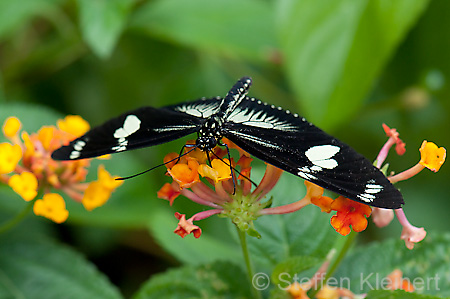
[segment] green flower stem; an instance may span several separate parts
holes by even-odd
[[[337,257],[335,258],[327,271],[323,281],[323,283],[320,283],[318,288],[313,290],[308,294],[310,298],[314,298],[315,296],[321,288],[322,285],[326,285],[327,280],[332,276],[346,255],[349,249],[350,249],[354,242],[358,233],[357,233],[352,230],[348,236],[346,237],[344,243],[339,247],[341,248],[335,248],[338,250],[337,255]]]
[[[247,270],[247,273],[250,284],[250,287],[252,292],[253,298],[257,299],[261,299],[262,297],[260,292],[253,285],[252,280],[253,282],[253,277],[254,275],[251,263],[248,249],[246,239],[246,233],[242,231],[236,226],[236,227],[240,241],[241,246]]]
[[[25,207],[22,211],[13,218],[6,222],[1,225],[0,226],[0,234],[4,233],[8,231],[13,228],[23,220],[25,219],[25,218],[33,208],[33,205],[37,197],[35,199],[30,201]]]

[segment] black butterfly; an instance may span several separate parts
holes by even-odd
[[[96,157],[101,155],[155,145],[171,141],[195,132],[198,134],[195,146],[204,151],[211,151],[216,145],[221,144],[221,138],[225,137],[255,157],[311,182],[356,201],[378,207],[394,209],[400,208],[403,203],[402,195],[372,163],[349,146],[319,129],[297,114],[246,96],[252,81],[249,77],[242,77],[231,89],[225,98],[219,97],[188,102],[161,108],[145,107],[126,113],[105,123],[89,131],[85,135],[58,149],[51,155],[54,160],[73,160]]]

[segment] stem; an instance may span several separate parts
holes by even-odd
[[[0,226],[0,234],[4,233],[13,228],[23,220],[28,214],[32,209],[35,200],[31,200],[25,207],[22,211],[13,218],[6,222],[1,225]]]
[[[258,289],[256,289],[253,285],[253,277],[254,275],[251,263],[248,249],[246,239],[246,233],[242,231],[237,227],[236,227],[240,241],[241,246],[243,255],[245,262],[246,265],[248,278],[251,286],[250,285],[251,291],[253,296],[252,297],[256,299],[262,299],[261,294]]]
[[[347,237],[344,243],[339,250],[337,256],[332,263],[324,278],[323,282],[319,284],[317,289],[312,290],[310,294],[309,295],[310,298],[314,298],[314,297],[320,290],[323,285],[326,285],[327,280],[331,277],[338,267],[344,258],[354,241],[357,235],[357,233],[352,230],[350,234]]]

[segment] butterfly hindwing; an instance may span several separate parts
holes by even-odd
[[[228,115],[223,126],[223,135],[254,156],[264,161],[325,188],[362,203],[388,208],[399,208],[403,202],[401,194],[371,162],[344,143],[322,131],[298,115],[274,106],[265,104],[255,99],[247,97],[233,112]]]
[[[83,136],[72,141],[69,145],[61,147],[52,154],[52,158],[56,160],[75,160],[94,157],[107,154],[156,145],[174,140],[197,131],[203,122],[204,118],[199,118],[191,115],[162,108],[143,107],[136,110],[128,112],[101,125],[92,129]]]

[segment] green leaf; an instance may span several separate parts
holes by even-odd
[[[423,295],[415,293],[408,293],[402,290],[388,291],[390,290],[373,290],[375,291],[370,291],[367,295],[366,299],[439,299],[443,297],[437,297],[433,296]]]
[[[50,241],[42,237],[33,239],[18,238],[11,236],[1,236],[0,241],[0,293],[3,298],[116,298],[122,297],[116,288],[91,264],[79,254],[64,246]]]
[[[404,241],[398,240],[391,240],[362,247],[356,249],[343,260],[338,270],[334,275],[337,281],[349,282],[352,291],[356,293],[364,293],[374,289],[383,289],[383,278],[390,274],[394,269],[400,269],[403,273],[403,277],[409,279],[415,288],[416,292],[442,296],[450,296],[450,282],[448,278],[450,275],[450,270],[448,266],[450,253],[450,234],[438,234],[428,234],[424,241],[416,245],[413,250],[408,250],[405,246]]]
[[[24,26],[34,17],[38,15],[43,15],[50,12],[56,8],[56,3],[61,0],[24,0],[18,1],[0,0],[0,40],[10,36],[17,30]]]
[[[361,1],[345,0],[334,1],[320,0],[309,0],[303,1],[285,0],[279,2],[280,40],[289,81],[301,104],[305,115],[324,128],[328,128],[343,122],[350,116],[354,115],[361,107],[364,100],[382,69],[400,42],[427,6],[428,1],[424,0],[417,1],[403,0],[394,1],[386,0]]]
[[[134,0],[78,0],[79,8],[81,30],[84,39],[98,57],[105,59],[110,56],[116,44],[118,39],[124,28]]]
[[[251,296],[248,287],[247,277],[239,267],[231,263],[219,262],[196,267],[192,266],[187,266],[173,270],[170,270],[163,274],[159,274],[154,276],[147,282],[143,286],[133,298],[139,299],[152,298],[250,298]]]
[[[218,0],[214,1],[202,0],[185,1],[181,0],[162,0],[149,2],[140,8],[134,16],[132,23],[133,28],[142,29],[149,34],[203,51],[211,51],[234,56],[243,55],[250,59],[267,59],[277,45],[274,31],[273,10],[269,2],[252,0]]]

